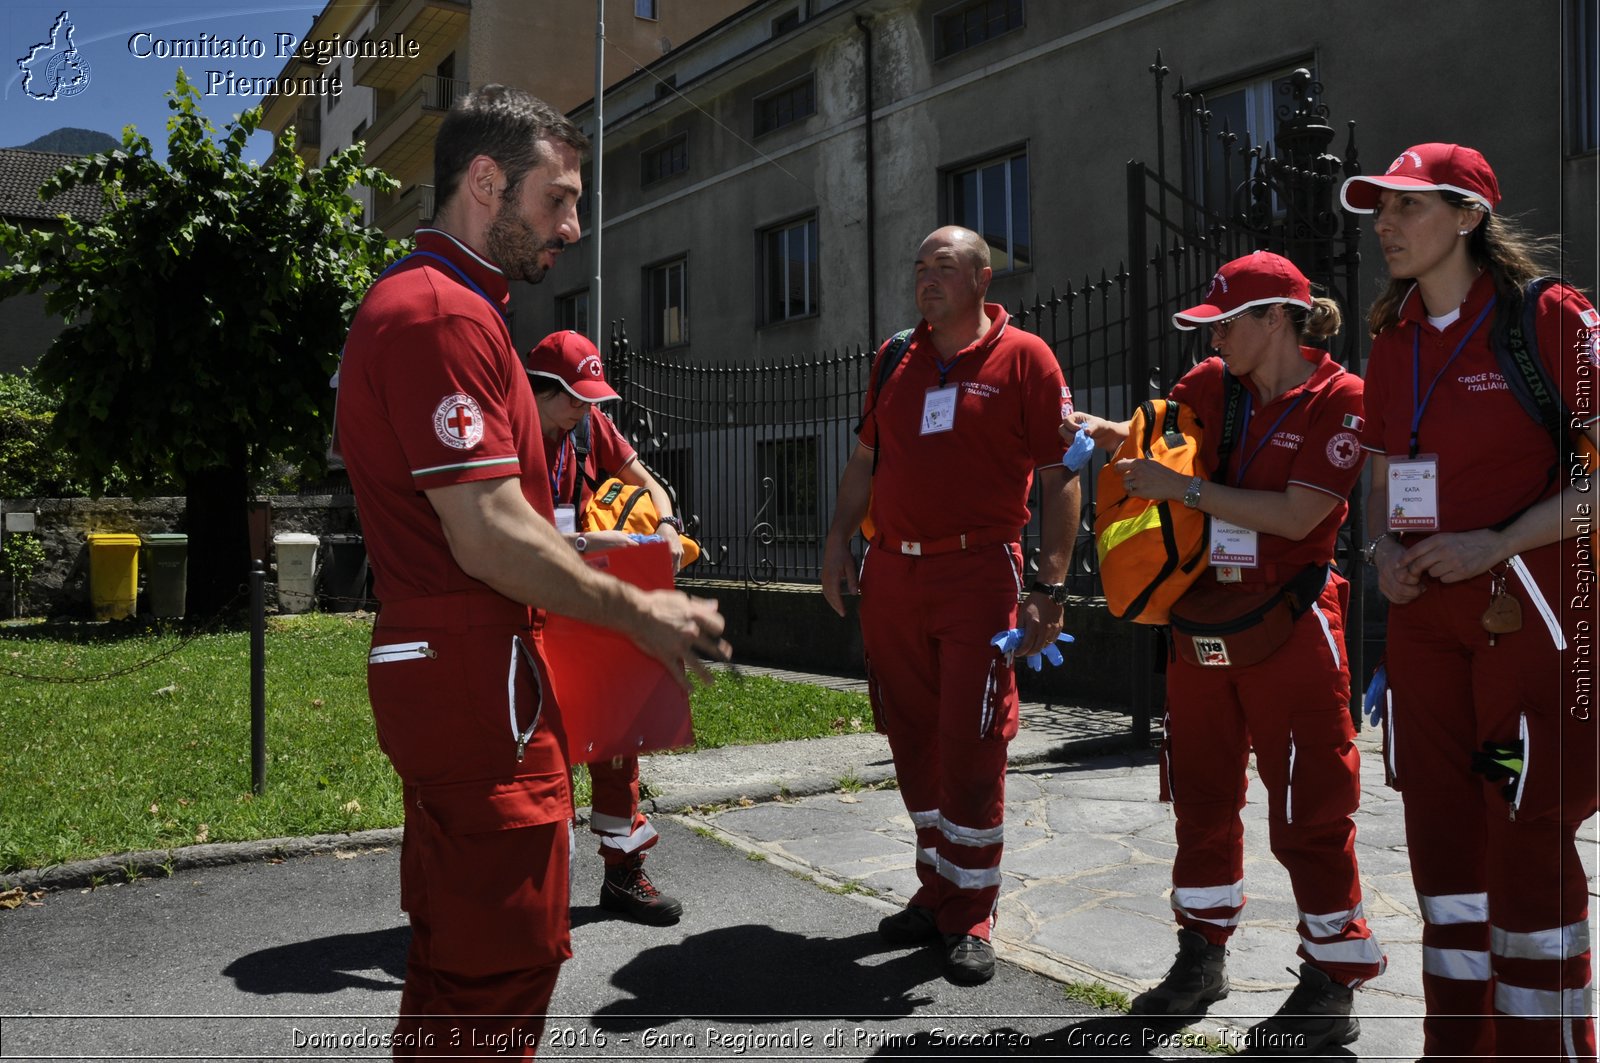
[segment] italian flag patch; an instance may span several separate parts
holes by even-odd
[[[1348,414],[1343,417],[1342,423],[1344,428],[1356,431],[1361,431],[1364,426],[1364,420],[1359,416],[1352,414]]]

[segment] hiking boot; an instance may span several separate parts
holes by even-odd
[[[1130,1014],[1149,1017],[1198,1015],[1205,1010],[1205,1006],[1229,995],[1229,983],[1225,969],[1225,950],[1223,946],[1210,944],[1199,932],[1181,928],[1178,933],[1179,949],[1175,959],[1161,983],[1135,997],[1130,1007]]]
[[[1350,1044],[1360,1036],[1359,1020],[1352,1015],[1353,989],[1331,981],[1327,974],[1308,963],[1301,963],[1299,983],[1276,1014],[1250,1028],[1240,1046],[1249,1055],[1309,1055],[1326,1048]]]
[[[912,905],[881,920],[878,927],[879,936],[885,943],[896,946],[918,945],[938,940],[940,935],[936,925],[934,912],[926,908]]]
[[[643,870],[642,861],[634,861],[627,864],[606,869],[599,900],[601,909],[622,914],[640,923],[656,926],[672,925],[678,921],[682,913],[682,903],[676,899],[660,893]]]
[[[984,983],[992,978],[995,970],[995,955],[991,942],[971,934],[946,936],[947,951],[944,972],[947,980],[958,985],[976,985]]]

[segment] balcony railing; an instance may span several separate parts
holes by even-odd
[[[407,235],[418,225],[431,221],[435,211],[435,187],[430,184],[417,184],[405,189],[396,196],[380,198],[374,217],[379,228],[397,238]]]
[[[443,78],[433,75],[424,75],[398,96],[387,106],[378,108],[371,128],[367,131],[366,138],[371,148],[369,158],[374,157],[405,131],[391,129],[396,121],[411,122],[424,115],[431,113],[442,116],[458,97],[470,91],[470,81]]]

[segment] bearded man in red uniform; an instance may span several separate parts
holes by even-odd
[[[513,1059],[534,1055],[561,961],[568,957],[568,822],[573,812],[560,711],[551,698],[537,632],[543,609],[617,629],[680,675],[686,666],[707,677],[695,654],[726,655],[716,605],[672,592],[645,592],[590,569],[557,531],[537,409],[504,317],[511,278],[537,284],[566,245],[578,239],[579,164],[587,140],[560,112],[521,90],[489,84],[458,101],[441,124],[436,145],[437,216],[416,234],[417,250],[375,283],[354,319],[341,366],[337,437],[357,497],[380,605],[367,672],[379,741],[404,783],[405,823],[400,896],[413,928],[394,1056],[481,1054],[484,1045],[508,1046]]]
[[[875,724],[889,739],[901,792],[916,832],[916,868],[920,886],[907,908],[880,922],[880,935],[891,944],[941,943],[946,977],[959,984],[985,983],[995,971],[990,935],[999,890],[1007,743],[1017,733],[1019,704],[1011,660],[1039,653],[1060,635],[1065,578],[1079,514],[1078,480],[1064,468],[1058,426],[1073,410],[1055,355],[1041,339],[1010,325],[1003,307],[983,301],[992,275],[986,241],[967,229],[946,226],[927,236],[915,261],[915,300],[923,317],[881,389],[875,366],[855,450],[844,471],[822,563],[823,594],[834,610],[844,616],[841,590],[861,594],[860,617]],[[1043,501],[1038,581],[1025,576],[1019,540],[1029,516],[1028,493],[1037,472]],[[869,511],[875,528],[858,578],[847,543]],[[1020,623],[1024,635],[1010,658],[997,652],[990,640]]]

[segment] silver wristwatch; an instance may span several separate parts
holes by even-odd
[[[1363,558],[1366,564],[1371,565],[1376,565],[1376,552],[1379,546],[1382,542],[1390,537],[1389,533],[1385,532],[1369,540],[1366,544],[1363,551]]]
[[[1189,508],[1195,508],[1199,506],[1202,487],[1204,480],[1197,476],[1191,479],[1182,497],[1183,504]]]

